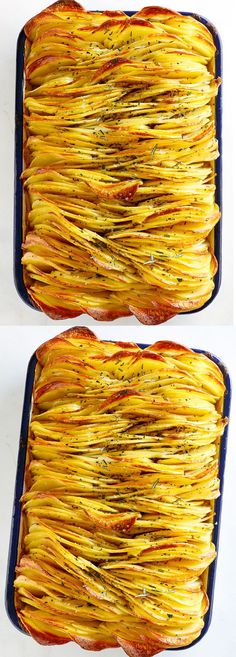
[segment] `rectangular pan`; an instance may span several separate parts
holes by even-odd
[[[23,267],[21,263],[22,254],[23,228],[23,187],[20,178],[23,168],[23,110],[24,88],[24,50],[25,38],[24,29],[22,29],[18,37],[17,45],[16,64],[16,85],[15,108],[15,153],[14,176],[14,280],[16,289],[20,297],[27,305],[36,310],[43,312],[36,307],[28,294],[24,281],[23,272]],[[221,282],[222,272],[222,91],[220,85],[215,102],[215,112],[216,136],[218,140],[220,156],[215,162],[216,185],[215,200],[219,207],[221,214],[221,218],[213,230],[214,238],[214,253],[218,262],[218,269],[214,277],[214,282],[215,286],[211,298],[199,309],[192,310],[182,314],[192,314],[200,311],[208,306],[218,294]],[[190,12],[179,12],[183,15],[192,16],[205,25],[213,36],[214,43],[216,47],[215,62],[215,73],[216,77],[221,77],[222,67],[221,43],[218,31],[208,20],[197,14]],[[132,11],[125,12],[128,16],[132,16],[136,12]]]
[[[21,510],[20,498],[23,492],[24,484],[24,474],[27,450],[28,430],[31,412],[31,404],[35,370],[37,360],[35,352],[29,361],[26,378],[19,446],[12,517],[11,533],[10,537],[5,600],[6,608],[9,618],[15,627],[26,635],[26,633],[21,626],[16,613],[14,598],[14,586],[15,570],[17,562],[18,548],[20,530]],[[227,445],[228,425],[226,425],[220,442],[219,461],[220,496],[215,500],[214,509],[214,526],[212,538],[218,555],[220,526],[225,464]],[[208,631],[211,621],[212,615],[217,561],[217,557],[208,569],[207,592],[209,600],[209,608],[205,616],[205,623],[203,628],[199,637],[192,642],[191,646],[199,641]],[[231,386],[230,377],[226,367],[216,356],[203,350],[194,349],[195,352],[204,354],[217,364],[223,375],[226,389],[224,397],[223,410],[223,415],[229,418],[231,397]],[[142,349],[148,346],[147,344],[138,344]],[[182,650],[191,647],[187,646],[176,650]]]

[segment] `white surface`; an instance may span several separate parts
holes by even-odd
[[[5,578],[13,495],[23,396],[27,364],[32,353],[39,344],[58,333],[58,327],[0,327],[1,358],[3,371],[1,397],[2,406],[1,413],[1,453],[0,498],[2,502],[2,533],[1,566],[3,583]],[[236,431],[235,414],[233,411],[229,431],[223,506],[213,617],[209,631],[199,644],[182,652],[161,653],[166,655],[180,657],[235,657],[236,651],[235,616],[236,606],[236,571],[235,566],[236,520],[235,511],[236,483],[235,436]],[[172,339],[188,346],[209,350],[220,358],[228,367],[235,386],[236,382],[236,329],[228,327],[209,328],[193,327],[190,332],[187,327],[132,327],[105,327],[100,325],[96,332],[101,339],[132,340],[139,342],[153,342],[159,339]],[[67,644],[61,647],[47,647],[39,646],[28,637],[24,636],[12,626],[3,608],[2,613],[2,627],[0,637],[0,652],[6,657],[84,657],[96,657],[99,653],[90,652],[86,653],[74,644]],[[100,654],[105,657],[124,657],[124,653],[119,649],[106,651]],[[231,407],[234,411],[236,401],[234,396]]]
[[[60,332],[60,325],[70,325],[72,321],[55,322],[26,306],[17,295],[13,285],[12,263],[14,115],[15,58],[16,40],[21,27],[32,15],[48,5],[50,0],[11,0],[2,10],[0,73],[1,96],[0,121],[1,158],[0,167],[1,202],[0,241],[2,246],[0,262],[1,297],[0,304],[0,325],[0,345],[1,372],[0,387],[1,447],[0,478],[1,519],[2,546],[0,552],[2,592],[4,588],[7,557],[22,406],[27,363],[32,353],[39,344]],[[223,88],[224,118],[223,140],[224,144],[223,269],[223,282],[219,295],[207,309],[196,314],[175,318],[162,327],[142,327],[132,318],[114,322],[108,326],[94,322],[85,315],[72,323],[93,325],[98,336],[105,339],[133,340],[141,342],[151,342],[165,338],[181,342],[187,345],[209,350],[219,356],[227,364],[236,388],[236,329],[218,325],[232,324],[232,271],[233,249],[232,239],[233,225],[232,192],[235,182],[232,142],[233,122],[235,118],[233,114],[235,87],[232,83],[233,65],[235,59],[234,2],[227,6],[222,1],[156,0],[161,4],[183,11],[194,11],[210,19],[219,30],[223,43],[224,65],[224,84]],[[182,652],[161,653],[172,657],[236,657],[235,613],[236,609],[236,580],[235,557],[236,531],[235,507],[236,489],[236,470],[235,447],[236,422],[235,417],[236,393],[233,397],[226,469],[222,521],[212,624],[207,634],[199,644]],[[20,634],[11,624],[5,613],[2,594],[1,599],[1,618],[0,653],[7,657],[87,657],[96,657],[99,653],[85,652],[73,644],[50,648],[37,645],[31,639]],[[148,0],[91,0],[84,3],[87,9],[112,9],[137,10],[146,4],[156,4]],[[99,654],[105,657],[120,657],[125,654],[120,650],[109,650]],[[45,325],[41,326],[7,326],[8,324],[23,325]]]
[[[50,4],[50,0],[11,0],[10,4],[4,4],[4,10],[1,14],[2,21],[1,40],[1,71],[0,86],[2,93],[2,101],[0,127],[1,134],[2,168],[0,180],[3,185],[2,200],[1,244],[3,244],[1,263],[2,270],[0,281],[4,280],[4,286],[1,291],[2,297],[0,305],[0,324],[55,324],[55,321],[45,318],[43,314],[29,308],[18,296],[14,288],[12,271],[13,181],[14,119],[15,53],[17,36],[24,23],[32,16]],[[157,0],[156,4],[163,4],[173,9],[196,12],[208,18],[218,28],[223,42],[224,62],[224,83],[223,87],[224,121],[223,137],[224,151],[224,170],[223,253],[223,282],[219,293],[215,300],[204,310],[192,315],[181,315],[169,321],[167,325],[209,325],[217,324],[230,325],[233,320],[232,262],[233,256],[232,241],[233,223],[232,192],[234,183],[233,170],[232,132],[235,119],[233,111],[233,94],[235,94],[235,85],[231,83],[234,72],[233,63],[235,56],[234,12],[235,4],[230,2],[230,12],[226,10],[224,2],[217,0],[200,0],[195,2],[191,0]],[[137,10],[147,5],[156,3],[143,0],[83,0],[87,9],[112,9]],[[114,321],[115,325],[138,325],[138,321],[132,317]],[[77,325],[86,324],[97,326],[97,322],[85,316],[76,320]],[[56,322],[56,325],[70,324],[70,319],[63,322]]]

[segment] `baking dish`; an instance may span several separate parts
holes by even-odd
[[[35,369],[37,361],[35,353],[30,360],[28,367],[25,387],[19,449],[14,499],[12,519],[12,525],[10,542],[6,592],[6,606],[9,617],[11,621],[17,629],[24,631],[19,623],[14,602],[14,590],[13,585],[18,554],[18,546],[20,530],[21,511],[20,500],[23,491],[24,483],[24,473],[27,449],[28,428],[30,419],[32,391],[33,387]],[[219,454],[219,470],[220,488],[221,496],[215,501],[214,510],[215,516],[213,536],[213,540],[218,552],[221,511],[222,504],[225,461],[227,446],[227,425],[221,439]],[[207,591],[209,599],[209,608],[205,616],[205,625],[200,635],[191,645],[197,642],[204,636],[208,629],[210,624],[213,609],[214,587],[215,582],[217,557],[214,562],[210,565],[208,570]],[[215,356],[202,350],[194,349],[196,353],[204,354],[216,364],[217,364],[223,375],[226,390],[224,398],[222,413],[229,418],[231,393],[230,378],[225,365]],[[149,345],[139,343],[139,347],[144,348]]]
[[[20,296],[25,303],[34,309],[39,310],[34,304],[27,292],[24,280],[23,271],[23,267],[21,263],[22,252],[21,247],[23,236],[23,195],[22,184],[20,178],[23,167],[23,105],[24,83],[24,51],[25,35],[23,30],[19,34],[17,49],[16,80],[16,104],[15,137],[15,187],[14,210],[14,276],[16,288]],[[216,185],[215,201],[218,205],[222,216],[222,170],[221,115],[221,86],[215,101],[215,111],[216,135],[219,145],[220,157],[215,161]],[[218,269],[214,277],[214,289],[211,298],[207,300],[201,309],[205,308],[211,303],[218,293],[220,287],[222,267],[222,227],[222,218],[212,231],[210,239],[213,250],[218,263]],[[206,19],[198,15],[187,12],[182,12],[182,14],[192,16],[204,24],[209,30],[212,35],[216,47],[215,68],[216,77],[221,77],[221,47],[219,35],[214,26]],[[190,314],[195,312],[199,312],[199,308],[181,314]],[[132,16],[135,12],[126,12],[128,16]]]

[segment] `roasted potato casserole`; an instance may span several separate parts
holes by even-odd
[[[102,342],[88,329],[76,328],[68,330],[38,348],[33,395],[33,405],[28,438],[25,488],[22,499],[21,536],[15,582],[15,606],[21,624],[34,639],[43,644],[61,644],[72,641],[91,651],[121,646],[129,657],[149,657],[166,649],[187,646],[200,635],[208,607],[207,584],[208,567],[217,554],[212,539],[214,519],[214,502],[219,494],[218,464],[220,439],[227,421],[222,412],[225,387],[222,373],[216,364],[205,355],[171,342],[158,342],[144,349],[133,343]]]
[[[33,304],[54,319],[72,318],[85,313],[98,320],[111,320],[133,314],[143,324],[158,324],[180,313],[200,309],[212,296],[217,265],[214,253],[213,229],[221,216],[215,198],[214,160],[219,156],[215,123],[215,99],[220,81],[214,75],[215,47],[212,35],[203,23],[190,16],[159,7],[147,7],[130,17],[121,11],[88,12],[72,0],[58,1],[26,24],[24,112],[24,222],[23,265],[25,285]]]

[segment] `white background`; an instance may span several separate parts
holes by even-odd
[[[18,296],[14,287],[12,270],[13,212],[13,173],[14,127],[15,59],[16,41],[19,32],[24,24],[30,17],[50,4],[50,0],[11,0],[4,3],[1,15],[2,24],[1,35],[1,72],[0,85],[2,96],[2,115],[0,123],[2,160],[2,172],[0,172],[0,180],[3,187],[2,194],[1,229],[2,233],[0,242],[3,246],[0,265],[2,269],[0,281],[4,280],[0,305],[0,324],[51,324],[56,323],[38,312],[28,307]],[[224,83],[223,87],[224,119],[223,141],[224,147],[224,170],[223,247],[223,282],[218,296],[206,309],[192,315],[180,315],[168,321],[169,325],[209,325],[219,324],[230,325],[232,321],[233,310],[232,297],[232,271],[233,245],[232,240],[233,222],[232,192],[234,183],[233,174],[233,159],[232,136],[235,119],[235,105],[232,98],[235,93],[234,75],[235,39],[234,2],[218,0],[202,0],[198,1],[184,0],[157,0],[156,4],[162,4],[178,10],[196,12],[208,18],[218,28],[223,44],[224,66]],[[112,9],[137,10],[145,6],[145,0],[83,0],[87,9]],[[136,318],[125,318],[120,320],[115,320],[115,325],[138,325]],[[97,322],[85,316],[76,320],[77,325],[86,324],[97,326]],[[56,325],[70,324],[70,319]],[[155,3],[147,0],[146,5]]]
[[[5,580],[7,551],[8,547],[16,465],[25,377],[28,360],[38,345],[58,333],[58,327],[45,327],[4,327],[0,328],[0,343],[2,347],[3,372],[1,396],[2,408],[0,412],[1,422],[1,461],[2,473],[0,479],[0,497],[2,504],[2,528],[1,569]],[[235,437],[236,433],[235,410],[235,395],[232,401],[232,415],[229,430],[220,542],[212,624],[208,632],[199,644],[182,652],[166,652],[165,655],[182,657],[235,657],[236,649],[235,617],[236,605],[236,570],[235,566],[236,520],[235,510],[236,484]],[[236,386],[236,352],[235,348],[236,330],[230,327],[220,327],[213,329],[209,327],[192,327],[190,332],[187,327],[119,327],[99,326],[96,332],[100,338],[151,343],[159,339],[173,339],[186,345],[210,351],[216,355],[227,365]],[[90,652],[86,653],[73,643],[57,647],[46,647],[37,645],[31,638],[22,635],[11,625],[3,607],[0,640],[4,657],[82,657],[96,657],[99,653]],[[104,651],[103,657],[125,657],[121,649]]]
[[[0,392],[1,444],[0,476],[1,530],[2,545],[0,550],[1,590],[0,602],[1,608],[0,652],[6,657],[87,657],[96,657],[99,653],[86,653],[73,644],[50,648],[37,645],[31,639],[20,634],[11,624],[5,613],[3,601],[8,547],[23,396],[27,363],[32,353],[40,343],[60,332],[60,326],[72,322],[54,322],[41,314],[28,308],[18,297],[14,288],[12,270],[12,250],[14,115],[15,53],[17,36],[24,23],[35,13],[47,6],[49,0],[12,0],[1,5],[0,83],[1,93],[0,140],[1,148],[0,177],[1,194],[0,242],[1,246],[0,269],[1,290],[0,311],[0,332],[0,357],[1,361]],[[117,321],[108,326],[89,320],[85,315],[73,323],[93,325],[98,336],[105,339],[133,340],[141,342],[152,342],[158,339],[172,339],[187,345],[212,351],[222,359],[228,367],[235,386],[236,382],[236,329],[228,327],[232,322],[232,313],[233,207],[232,197],[235,184],[234,154],[232,141],[233,127],[235,120],[235,3],[216,0],[193,1],[189,0],[163,0],[162,4],[174,9],[197,12],[212,21],[219,30],[223,43],[224,65],[224,123],[223,138],[224,142],[223,281],[220,293],[214,302],[205,310],[193,315],[179,317],[160,327],[141,327],[134,318]],[[183,652],[164,653],[172,657],[236,657],[236,631],[235,626],[236,604],[236,574],[235,561],[236,527],[235,505],[236,493],[236,449],[235,445],[236,425],[235,412],[236,394],[233,395],[226,470],[222,521],[212,624],[207,634],[198,645]],[[145,0],[91,0],[84,3],[87,9],[112,9],[137,10],[145,5]],[[105,657],[124,657],[122,650],[109,650],[101,654]],[[147,0],[146,4],[156,4]]]

